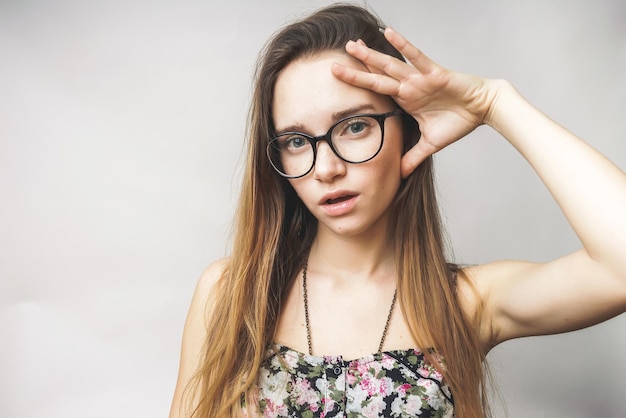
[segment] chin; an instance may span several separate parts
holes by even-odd
[[[382,220],[378,222],[360,222],[356,220],[351,220],[348,222],[340,222],[325,224],[321,227],[331,233],[343,237],[356,238],[360,237],[367,238],[372,238],[378,235],[382,236],[386,235],[386,223],[381,222]]]

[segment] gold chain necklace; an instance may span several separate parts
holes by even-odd
[[[312,340],[311,336],[309,315],[308,306],[307,279],[307,274],[308,260],[304,263],[303,274],[303,294],[305,315],[306,329],[307,335],[308,351],[309,355],[313,355],[312,352]],[[391,305],[386,321],[381,340],[378,349],[378,353],[382,352],[384,342],[386,338],[390,321],[395,305],[397,297],[397,288],[394,293]]]

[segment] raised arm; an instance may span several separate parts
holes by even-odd
[[[626,175],[599,152],[551,120],[526,101],[507,83],[499,82],[498,92],[485,121],[511,143],[532,166],[552,194],[583,246],[579,251],[548,263],[538,264],[515,262],[501,262],[476,268],[469,271],[479,285],[487,289],[485,301],[486,311],[493,326],[494,344],[513,337],[570,331],[597,323],[626,311]]]
[[[477,301],[463,284],[460,289],[465,308],[470,312],[481,302],[484,314],[481,335],[487,347],[507,339],[523,336],[563,332],[589,326],[626,311],[626,174],[587,144],[551,120],[531,105],[507,81],[489,80],[449,71],[434,63],[396,32],[387,28],[385,36],[409,61],[411,65],[372,50],[360,42],[350,42],[345,50],[366,65],[371,72],[356,71],[337,65],[333,70],[336,77],[348,83],[391,96],[420,123],[422,138],[403,158],[403,174],[408,175],[428,156],[461,138],[481,124],[487,124],[495,129],[519,151],[541,178],[554,197],[582,244],[582,250],[547,263],[531,263],[515,261],[501,261],[466,270],[481,297]]]

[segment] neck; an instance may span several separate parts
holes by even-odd
[[[379,277],[394,277],[395,268],[392,248],[392,244],[385,231],[379,231],[378,233],[355,236],[342,236],[327,230],[322,227],[318,231],[309,256],[309,268],[326,276],[331,277],[338,281],[348,281],[352,282],[375,279]]]

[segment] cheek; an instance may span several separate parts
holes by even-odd
[[[393,149],[392,152],[387,152],[379,154],[371,163],[368,167],[364,167],[363,177],[365,177],[364,182],[370,185],[373,192],[380,194],[379,198],[383,201],[387,201],[389,196],[395,196],[399,188],[402,179],[401,174],[401,168],[400,164],[401,158],[400,150]]]
[[[383,179],[381,186],[385,193],[390,193],[395,196],[399,188],[402,181],[401,162],[403,146],[400,136],[394,139],[392,146],[388,148],[384,156],[386,158],[381,158],[380,165],[378,168],[376,175]]]
[[[390,134],[388,138],[392,149],[394,154],[400,159],[404,153],[405,144],[404,131],[401,123],[397,123],[399,124],[394,124],[393,128],[389,134]]]
[[[398,183],[401,181],[401,161],[403,153],[403,144],[402,135],[393,133],[397,135],[390,135],[384,146],[380,156],[379,165],[380,174],[388,178],[395,178]]]

